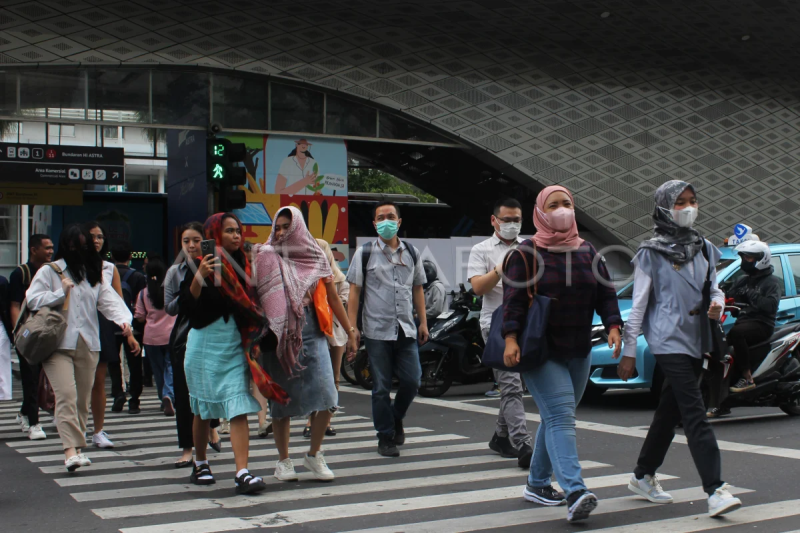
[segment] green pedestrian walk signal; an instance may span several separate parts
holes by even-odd
[[[246,158],[246,147],[244,143],[232,143],[229,139],[211,137],[207,139],[207,173],[207,181],[218,193],[219,211],[227,212],[236,209],[243,209],[246,205],[246,193],[241,187],[247,184],[246,169],[240,164]]]

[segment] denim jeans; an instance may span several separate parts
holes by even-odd
[[[417,342],[416,338],[407,338],[401,330],[397,340],[391,341],[364,339],[373,379],[372,402],[373,422],[379,438],[393,439],[395,432],[395,420],[403,420],[420,386],[421,372]],[[393,405],[390,396],[393,374],[399,379],[399,386]]]
[[[153,371],[153,375],[158,393],[158,397],[161,399],[168,397],[174,403],[173,380],[173,374],[169,350],[169,345],[144,345],[146,357],[149,361]]]
[[[578,457],[575,424],[575,411],[587,385],[591,362],[590,357],[565,361],[548,360],[540,367],[522,374],[528,389],[531,393],[539,409],[541,420],[535,439],[534,452],[531,463],[528,484],[533,487],[544,487],[551,484],[551,476],[554,471],[556,478],[566,495],[585,488]]]

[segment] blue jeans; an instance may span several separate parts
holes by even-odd
[[[393,439],[395,434],[395,420],[403,420],[420,386],[421,375],[417,339],[407,337],[401,332],[397,340],[393,341],[374,340],[366,338],[364,340],[373,379],[372,406],[374,425],[379,438]],[[393,374],[399,379],[399,386],[393,405],[390,396]]]
[[[523,377],[539,409],[541,420],[535,439],[534,453],[531,462],[528,484],[533,487],[544,487],[551,484],[551,476],[554,471],[558,483],[567,495],[586,487],[583,481],[577,451],[575,424],[575,411],[587,385],[591,362],[590,356],[583,359],[573,359],[567,362],[549,360],[537,369],[523,373]]]
[[[145,353],[150,362],[159,397],[161,399],[168,397],[174,403],[173,380],[173,375],[169,350],[169,345],[144,345]]]

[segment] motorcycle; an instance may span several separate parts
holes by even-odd
[[[420,362],[422,370],[421,386],[418,393],[425,397],[437,397],[443,395],[452,385],[454,381],[464,384],[470,384],[491,381],[493,377],[492,371],[481,364],[481,357],[485,345],[483,340],[479,321],[482,299],[460,284],[460,292],[450,292],[453,298],[449,310],[436,317],[436,322],[430,329],[428,342],[419,348]]]
[[[800,321],[777,327],[769,339],[750,348],[752,374],[756,388],[737,393],[730,392],[731,381],[739,376],[734,376],[732,371],[736,354],[729,350],[722,361],[715,360],[708,354],[704,355],[702,382],[703,394],[707,407],[718,407],[719,415],[728,414],[731,408],[749,406],[778,407],[787,414],[793,416],[800,416],[800,331]],[[725,312],[722,321],[729,316],[736,316],[744,304],[726,302]]]

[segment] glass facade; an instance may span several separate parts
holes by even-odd
[[[35,122],[51,120],[78,128],[81,121],[100,122],[109,125],[137,124],[148,132],[161,130],[166,126],[182,126],[205,130],[211,123],[219,123],[225,131],[252,130],[267,133],[278,131],[404,141],[452,144],[450,140],[407,117],[363,103],[292,84],[272,81],[269,77],[250,73],[220,73],[196,69],[102,68],[54,68],[50,69],[5,69],[0,80],[0,120],[16,119],[25,126],[19,136],[20,142],[50,142],[51,137],[65,145],[70,137],[68,127],[48,132],[46,126],[36,127]],[[159,133],[146,133],[150,148],[149,155],[165,155],[158,141]],[[96,143],[123,139],[121,132],[115,137],[102,130],[97,135]]]

